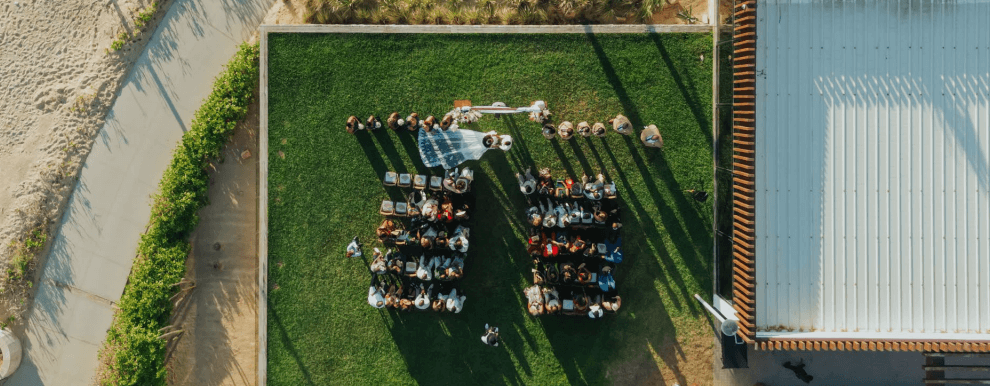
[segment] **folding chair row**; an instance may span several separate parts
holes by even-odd
[[[383,180],[383,185],[387,186],[410,187],[421,190],[429,189],[434,191],[438,191],[442,190],[442,178],[438,176],[428,176],[419,174],[415,175],[405,173],[397,174],[399,173],[389,171],[385,173]]]

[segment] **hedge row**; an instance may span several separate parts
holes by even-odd
[[[185,276],[185,262],[190,250],[189,235],[198,223],[198,210],[207,204],[208,163],[219,155],[238,122],[244,118],[259,81],[259,45],[242,44],[238,52],[227,65],[226,69],[215,81],[212,92],[196,113],[159,185],[160,190],[154,197],[149,228],[141,237],[137,257],[100,355],[99,384],[106,386],[139,385],[166,385],[165,352],[165,341],[159,338],[161,329],[166,326],[172,311],[171,297],[179,290],[175,284]]]

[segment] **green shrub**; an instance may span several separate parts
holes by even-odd
[[[150,225],[141,238],[136,259],[106,340],[100,353],[101,367],[98,377],[101,385],[166,385],[165,354],[165,341],[159,338],[159,331],[167,325],[172,309],[170,299],[178,289],[174,284],[180,281],[185,274],[185,261],[190,249],[188,237],[198,223],[197,211],[207,204],[208,175],[206,169],[210,160],[217,157],[239,121],[245,117],[259,80],[259,50],[257,45],[243,45],[215,82],[213,90],[195,114],[189,131],[185,133],[159,185],[159,192],[154,196]]]

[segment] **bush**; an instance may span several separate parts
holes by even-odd
[[[160,192],[154,196],[150,224],[138,247],[138,255],[119,304],[114,320],[100,354],[99,384],[104,385],[166,385],[165,354],[165,341],[159,338],[159,331],[167,325],[172,309],[171,298],[179,288],[175,285],[185,274],[185,261],[190,249],[188,237],[198,223],[197,211],[207,204],[208,175],[206,169],[210,160],[217,157],[239,121],[245,117],[248,105],[252,102],[259,78],[259,49],[257,45],[244,44],[215,81],[213,91],[195,114],[189,131],[185,133],[159,185]]]

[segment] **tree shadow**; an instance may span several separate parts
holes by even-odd
[[[317,385],[313,382],[311,373],[303,361],[299,353],[288,334],[276,308],[270,307],[268,311],[269,317],[269,326],[275,326],[278,333],[278,338],[285,346],[288,352],[297,365],[300,372],[302,372],[306,385],[313,386]],[[273,359],[269,359],[270,363]]]
[[[650,34],[650,36],[656,46],[659,53],[678,89],[699,126],[708,143],[712,143],[713,141],[710,121],[701,110],[698,106],[706,106],[710,103],[701,103],[688,91],[696,89],[691,79],[682,77],[679,73],[658,34]],[[689,84],[685,85],[686,78]]]

